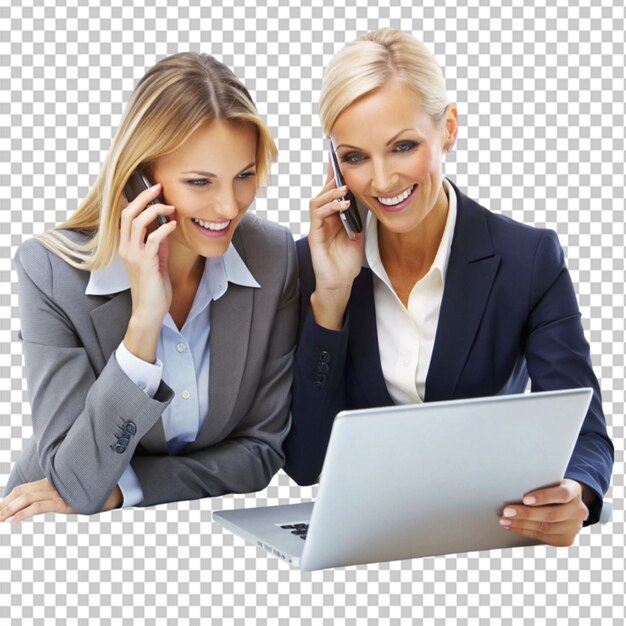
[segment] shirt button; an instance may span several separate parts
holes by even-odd
[[[187,348],[186,344],[181,342],[182,343],[178,343],[176,347],[177,351],[180,353],[186,352]]]
[[[184,389],[181,393],[182,398],[186,400],[190,398],[190,394],[189,390]]]

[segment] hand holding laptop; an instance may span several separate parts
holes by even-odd
[[[506,529],[528,537],[552,546],[569,546],[573,544],[589,513],[588,509],[584,502],[587,486],[570,479],[563,479],[559,486],[534,491],[525,495],[523,501],[524,505],[507,505],[500,519],[501,526]],[[589,493],[588,499],[594,495]]]

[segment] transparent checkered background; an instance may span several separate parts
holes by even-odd
[[[144,71],[165,55],[187,50],[210,52],[232,67],[249,87],[278,142],[281,154],[269,189],[258,197],[255,211],[290,226],[296,237],[307,232],[307,201],[321,187],[325,172],[324,146],[316,108],[324,63],[346,42],[366,31],[388,25],[413,32],[433,50],[444,69],[451,97],[457,101],[461,128],[456,148],[447,158],[446,171],[469,196],[520,221],[556,229],[566,250],[603,394],[608,424],[617,450],[611,497],[616,511],[609,525],[584,530],[572,549],[541,547],[485,552],[302,573],[211,524],[211,509],[287,503],[314,497],[315,489],[296,487],[281,471],[263,493],[112,512],[95,516],[48,516],[16,526],[0,526],[0,624],[270,623],[369,624],[624,624],[624,618],[624,204],[624,2],[592,0],[577,8],[567,0],[547,0],[548,8],[520,8],[523,2],[455,1],[450,3],[370,0],[320,1],[301,9],[284,0],[257,7],[254,2],[210,3],[149,0],[134,7],[104,0],[100,9],[87,2],[0,1],[0,489],[31,431],[30,411],[22,375],[16,278],[10,262],[19,242],[69,216],[94,180],[127,98]]]

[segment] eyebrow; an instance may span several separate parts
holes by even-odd
[[[405,128],[394,135],[385,145],[388,146],[396,140],[402,134],[407,131],[418,131],[414,128]],[[359,150],[362,150],[356,146],[351,145],[347,144],[341,144],[336,147],[336,151],[343,147],[348,148]]]
[[[189,171],[181,172],[181,174],[194,174],[203,176],[209,178],[218,178],[215,174],[210,172],[198,170]],[[256,165],[257,164],[253,161],[240,170],[237,174],[240,174],[247,170]]]

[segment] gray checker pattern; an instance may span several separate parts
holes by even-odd
[[[315,488],[297,488],[281,471],[264,492],[82,517],[49,515],[17,526],[0,526],[0,625],[164,624],[481,624],[624,624],[624,603],[624,282],[624,115],[624,6],[619,0],[547,1],[545,7],[521,2],[372,0],[316,1],[299,8],[287,0],[250,2],[147,0],[136,5],[118,0],[86,1],[0,0],[0,489],[32,429],[21,363],[16,277],[10,261],[19,242],[69,216],[94,180],[127,98],[144,71],[165,55],[186,50],[211,52],[234,69],[249,87],[278,142],[281,155],[269,188],[256,200],[256,212],[290,226],[296,238],[307,232],[308,199],[322,187],[327,165],[316,106],[324,64],[346,42],[366,31],[388,25],[413,32],[431,48],[444,68],[451,98],[458,103],[461,128],[457,145],[446,161],[445,170],[469,196],[523,222],[556,229],[565,247],[603,395],[608,424],[616,446],[616,462],[611,497],[615,510],[610,524],[585,530],[571,549],[540,547],[473,553],[305,573],[294,570],[210,523],[212,509],[290,503],[315,496]]]

